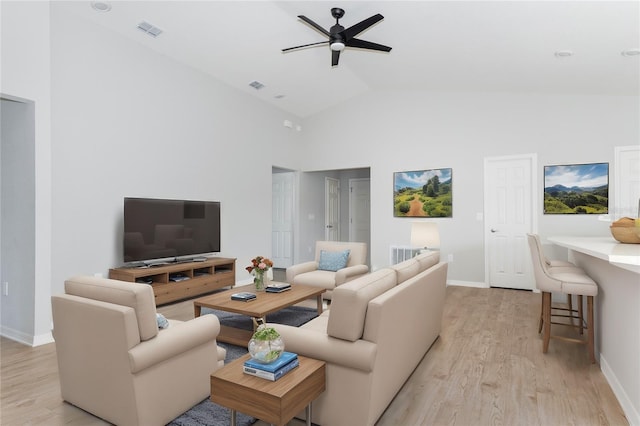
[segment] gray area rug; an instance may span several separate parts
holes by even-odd
[[[230,424],[230,410],[212,402],[207,398],[169,423],[169,426],[226,426]],[[267,322],[299,326],[316,317],[317,313],[316,309],[293,306],[267,316]],[[252,320],[248,317],[236,314],[203,308],[201,314],[215,314],[223,325],[252,330]],[[247,348],[218,342],[219,345],[227,349],[225,364],[247,353]],[[238,412],[237,417],[237,426],[247,426],[253,424],[257,419]]]

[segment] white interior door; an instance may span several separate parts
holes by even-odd
[[[325,240],[330,241],[340,241],[340,180],[326,177],[325,180]]]
[[[615,191],[615,206],[613,210],[612,220],[617,220],[623,217],[640,217],[640,146],[628,146],[624,147],[615,147],[615,179],[614,183]]]
[[[526,234],[535,230],[535,177],[536,157],[534,153],[529,155],[493,158],[485,158],[485,189],[484,193],[485,215],[485,266],[487,283],[493,287],[524,289],[534,289],[534,283],[530,263],[530,253],[527,243]]]
[[[271,256],[275,267],[280,268],[286,268],[293,265],[293,225],[294,205],[293,201],[294,187],[294,172],[287,172],[285,173],[276,173],[272,174],[272,252]]]
[[[349,221],[349,241],[358,242],[366,242],[369,248],[370,232],[370,179],[349,179],[349,212],[350,216]]]

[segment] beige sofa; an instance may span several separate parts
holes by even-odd
[[[446,289],[447,264],[439,262],[439,252],[428,252],[389,268],[381,269],[337,287],[334,291],[330,308],[320,316],[299,328],[284,325],[272,324],[283,336],[287,350],[327,362],[326,390],[313,404],[313,422],[325,426],[374,425],[381,415],[434,342],[440,333]]]
[[[317,241],[315,249],[315,260],[291,266],[286,269],[286,281],[290,283],[310,285],[325,288],[327,291],[322,295],[326,299],[331,299],[333,291],[336,287],[363,275],[368,273],[369,269],[366,263],[367,257],[367,243],[355,242]],[[322,251],[333,253],[344,251],[348,249],[350,251],[346,267],[337,270],[337,271],[319,269]]]
[[[93,277],[76,277],[65,281],[65,294],[52,296],[53,330],[58,361],[61,393],[64,400],[112,423],[119,425],[164,425],[210,395],[210,374],[224,365],[225,350],[217,346],[216,341],[220,326],[216,315],[206,315],[184,322],[169,320],[169,327],[159,330],[153,291],[149,285],[132,283]]]

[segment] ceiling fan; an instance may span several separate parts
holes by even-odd
[[[381,14],[376,14],[346,29],[339,24],[339,19],[344,16],[345,11],[340,8],[331,8],[331,14],[336,20],[336,24],[331,27],[329,31],[326,30],[318,24],[303,15],[298,16],[301,20],[327,36],[329,40],[282,49],[282,52],[313,46],[325,44],[329,45],[332,52],[332,66],[337,66],[341,51],[346,47],[350,47],[381,51],[390,52],[392,48],[387,46],[355,38],[359,34],[384,18]]]

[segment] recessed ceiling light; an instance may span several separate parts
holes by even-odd
[[[561,51],[556,51],[555,54],[556,57],[568,57],[573,56],[573,52],[569,50],[559,50]]]
[[[624,56],[636,56],[640,55],[640,49],[636,48],[632,49],[627,49],[622,51],[621,54]]]
[[[106,2],[98,1],[92,1],[91,4],[92,8],[97,11],[102,12],[106,12],[110,11],[112,7],[110,3]]]

